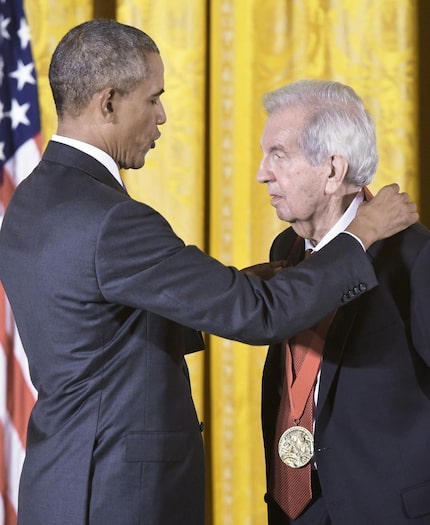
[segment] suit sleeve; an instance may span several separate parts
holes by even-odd
[[[133,201],[128,201],[112,207],[100,226],[95,257],[96,271],[100,289],[106,301],[153,312],[194,329],[251,344],[260,345],[282,340],[313,324],[344,303],[357,297],[377,284],[375,274],[366,254],[357,241],[344,233],[314,256],[296,267],[282,270],[272,279],[265,282],[254,276],[245,275],[235,268],[223,265],[194,246],[185,246],[161,215],[146,205]]]
[[[428,241],[417,257],[411,273],[411,321],[414,346],[428,366],[430,366],[430,241]]]

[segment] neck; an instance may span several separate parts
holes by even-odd
[[[341,218],[356,196],[358,191],[353,192],[337,198],[333,196],[320,214],[315,214],[311,221],[297,222],[291,225],[296,233],[301,237],[309,240],[313,246],[316,246],[323,238],[335,225]]]

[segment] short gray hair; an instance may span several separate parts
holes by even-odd
[[[305,119],[304,127],[299,133],[298,144],[308,161],[315,166],[319,165],[329,156],[337,154],[342,155],[348,161],[349,167],[345,182],[360,186],[366,185],[370,183],[376,171],[378,163],[378,157],[375,128],[373,120],[365,108],[362,100],[352,88],[339,82],[331,81],[307,79],[294,82],[266,94],[264,100],[264,108],[269,115],[285,107],[298,107],[303,108]]]
[[[86,108],[94,94],[109,86],[116,88],[120,92],[125,94],[133,90],[141,80],[150,74],[146,57],[147,53],[160,53],[153,39],[139,29],[107,19],[96,19],[81,24],[73,28],[63,37],[53,54],[49,70],[49,78],[58,116],[62,118],[66,113],[76,117]]]

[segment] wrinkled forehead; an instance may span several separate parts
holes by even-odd
[[[265,150],[279,146],[290,147],[297,145],[297,139],[305,124],[306,112],[299,108],[290,106],[280,108],[268,115],[261,138],[261,147]]]

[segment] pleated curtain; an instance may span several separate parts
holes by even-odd
[[[26,0],[25,6],[32,34],[34,59],[37,67],[44,144],[55,131],[56,119],[47,78],[50,56],[58,41],[69,28],[100,13],[110,12],[119,21],[137,26],[151,35],[158,44],[165,66],[165,94],[161,97],[167,113],[167,123],[160,128],[162,135],[142,170],[123,172],[125,183],[132,196],[155,207],[170,221],[178,235],[188,244],[195,244],[226,264],[242,267],[266,260],[273,236],[289,225],[280,222],[270,205],[266,188],[255,181],[261,154],[259,142],[265,119],[261,104],[264,93],[296,79],[305,78],[334,79],[351,85],[364,100],[376,123],[380,156],[379,170],[371,189],[376,192],[383,184],[398,182],[415,200],[419,200],[418,145],[418,105],[417,3],[410,0],[119,0],[105,0],[102,12],[99,3],[86,0]],[[194,398],[199,417],[205,424],[204,438],[206,447],[208,504],[207,525],[266,525],[264,464],[260,418],[260,385],[266,347],[252,347],[206,335],[208,350],[188,357]]]

